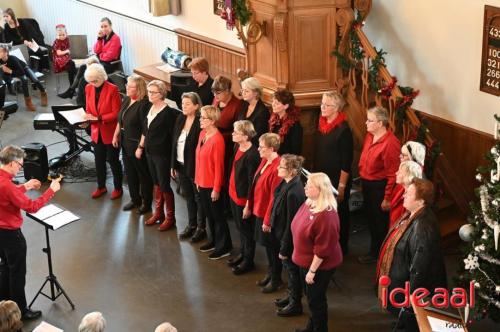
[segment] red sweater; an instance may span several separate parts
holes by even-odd
[[[206,131],[202,130],[200,133],[198,143],[196,150],[195,175],[195,182],[199,187],[206,188],[213,188],[216,192],[220,192],[224,181],[224,157],[225,145],[223,137],[219,131],[209,138],[202,144],[203,140],[206,135]]]
[[[118,60],[120,57],[122,45],[119,36],[113,32],[111,38],[107,41],[103,38],[98,38],[93,48],[94,53],[98,56],[99,60],[107,62],[112,62],[110,61]]]
[[[276,188],[282,180],[278,175],[277,166],[278,168],[281,158],[277,157],[272,162],[260,175],[261,170],[267,162],[267,160],[263,158],[255,174],[255,177],[259,176],[256,182],[254,179],[252,194],[252,196],[249,200],[253,215],[259,218],[263,218],[263,224],[270,226],[270,219],[274,197],[274,192]]]
[[[343,258],[341,248],[339,242],[339,234],[340,226],[338,214],[335,210],[328,211],[326,210],[316,214],[312,213],[304,202],[297,212],[292,222],[291,227],[294,249],[292,256],[292,261],[301,268],[308,269],[312,262],[315,255],[324,260],[319,267],[320,270],[329,270],[341,265]]]
[[[388,130],[386,134],[380,138],[377,142],[373,143],[373,136],[371,133],[367,133],[363,146],[358,166],[360,177],[365,180],[382,180],[387,179],[385,191],[384,199],[388,201],[390,200],[395,183],[395,174],[399,167],[400,161],[399,157],[400,153],[400,142],[392,132]]]
[[[233,124],[237,119],[240,111],[242,107],[242,101],[233,94],[230,100],[227,104],[221,111],[221,115],[219,120],[218,120],[216,125],[223,135],[226,142],[227,143],[231,141],[231,134],[233,130]],[[213,101],[213,106],[219,107],[219,100],[215,97]]]
[[[403,214],[406,210],[403,205],[405,189],[403,185],[397,184],[394,188],[390,203],[390,207],[389,218],[390,218],[389,225],[389,230]]]
[[[26,190],[23,185],[16,186],[12,181],[13,176],[0,168],[0,229],[16,230],[22,226],[23,219],[21,213],[21,209],[31,213],[35,213],[49,201],[54,195],[53,190],[49,188],[39,197],[33,200],[25,195]]]

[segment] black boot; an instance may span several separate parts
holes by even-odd
[[[68,88],[66,91],[60,94],[58,94],[58,97],[65,99],[72,99],[75,94],[75,89],[71,88]]]
[[[276,313],[278,316],[285,317],[289,317],[294,316],[301,315],[303,311],[302,306],[300,302],[298,303],[294,301],[290,301],[288,305],[284,307],[277,310]]]

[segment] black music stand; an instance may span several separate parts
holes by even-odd
[[[50,243],[49,230],[53,230],[57,229],[51,224],[47,222],[53,215],[43,219],[41,219],[31,213],[27,213],[27,216],[44,226],[45,230],[46,242],[46,248],[42,248],[42,251],[47,254],[48,266],[49,274],[31,302],[28,307],[31,309],[31,307],[39,295],[42,295],[54,302],[59,296],[64,295],[64,296],[71,306],[74,311],[75,306],[58,280],[53,271],[51,251]],[[43,289],[48,282],[50,285],[50,295],[48,295],[43,292]]]
[[[79,105],[55,105],[51,107],[56,124],[56,131],[67,138],[70,149],[69,151],[58,157],[52,158],[49,163],[50,169],[56,168],[80,154],[84,151],[92,152],[92,146],[91,142],[80,135],[77,135],[75,125],[71,125],[61,113],[61,112],[73,110],[83,107]]]

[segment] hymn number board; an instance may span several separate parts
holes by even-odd
[[[485,7],[483,29],[483,43],[482,54],[481,71],[480,90],[492,94],[496,96],[500,96],[500,8],[486,5]]]

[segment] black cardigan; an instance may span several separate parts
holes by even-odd
[[[123,151],[130,156],[134,156],[140,140],[142,132],[142,125],[151,106],[151,104],[147,98],[143,98],[142,100],[138,100],[129,107],[131,100],[127,95],[123,100],[121,109],[118,116],[118,120],[120,129],[120,139]]]
[[[251,121],[253,125],[256,132],[256,136],[252,140],[252,144],[258,145],[258,140],[261,135],[269,131],[269,123],[270,113],[268,109],[263,102],[259,99],[252,114],[247,118],[246,114],[249,106],[248,102],[244,101],[242,102],[242,106],[237,118],[237,120],[246,120]]]
[[[446,288],[447,283],[446,272],[443,256],[440,247],[440,234],[437,223],[437,219],[431,208],[425,207],[418,214],[398,242],[395,248],[389,275],[391,279],[390,291],[396,287],[403,287],[406,281],[410,282],[410,292],[419,287],[423,287],[432,292],[438,287],[442,287]]]
[[[291,258],[293,250],[293,241],[291,231],[291,223],[296,213],[305,200],[306,199],[303,185],[300,179],[300,175],[296,176],[288,183],[284,180],[279,184],[274,193],[274,198],[271,216],[271,223],[272,231],[280,242],[280,254],[289,258]]]
[[[169,159],[171,156],[173,130],[176,118],[178,114],[178,110],[165,106],[165,108],[155,116],[148,129],[147,117],[145,117],[142,128],[142,133],[145,137],[145,151],[147,154],[164,156]],[[171,164],[169,160],[167,164]],[[164,170],[167,172],[170,170]]]
[[[234,163],[234,177],[237,196],[243,198],[249,198],[255,173],[261,161],[260,156],[257,149],[255,145],[252,145],[248,150],[244,152],[240,159]],[[232,159],[230,160],[234,160],[236,154],[239,148],[236,143]]]
[[[29,41],[34,40],[40,46],[45,46],[44,36],[40,29],[38,22],[34,19],[28,18],[18,18],[19,26],[18,28],[12,28],[5,22],[4,29],[4,37],[5,41],[9,43],[11,42],[15,45],[23,44],[24,40],[28,40]],[[18,30],[21,35],[19,37]]]
[[[301,155],[302,148],[303,130],[302,126],[301,126],[299,120],[290,127],[288,132],[285,136],[283,142],[281,142],[278,152],[279,155],[290,154]],[[274,127],[272,132],[278,134],[281,126]]]
[[[314,172],[323,172],[328,175],[334,187],[338,188],[341,170],[351,175],[351,167],[353,160],[353,139],[351,130],[347,122],[343,122],[337,127],[332,130],[327,134],[323,134],[317,131],[315,148],[314,149]],[[348,184],[352,183],[352,176],[349,176]]]
[[[189,132],[186,138],[184,149],[184,165],[187,175],[193,179],[195,174],[195,154],[200,132],[201,132],[200,126],[199,115],[196,115]],[[171,168],[174,169],[179,169],[179,165],[177,161],[177,143],[187,118],[182,112],[177,118],[175,124],[173,132],[172,143]]]

